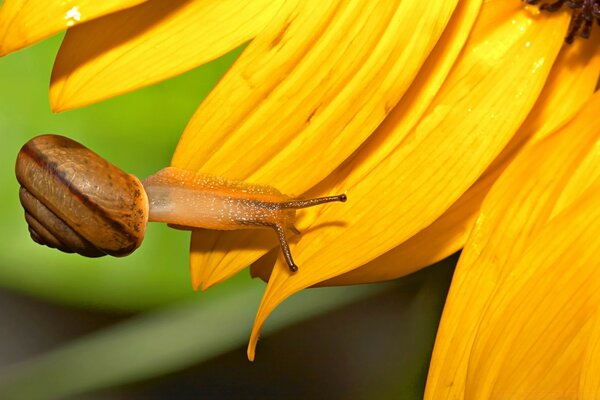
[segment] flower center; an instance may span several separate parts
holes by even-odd
[[[571,44],[576,35],[586,39],[589,38],[590,33],[594,20],[600,25],[600,0],[558,0],[551,3],[545,3],[540,6],[540,10],[551,12],[556,12],[566,3],[568,7],[572,9],[572,16],[565,40],[566,43]],[[523,0],[528,4],[533,5],[538,4],[541,0]]]

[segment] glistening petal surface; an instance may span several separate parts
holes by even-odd
[[[580,385],[579,398],[582,400],[596,400],[600,399],[600,379],[597,378],[600,376],[600,310],[597,309],[593,328],[588,338],[588,343],[585,352],[580,380]]]
[[[600,251],[600,226],[597,222],[600,217],[600,180],[568,208],[554,218],[536,235],[520,257],[512,263],[510,273],[502,279],[484,311],[470,357],[465,394],[465,399],[500,398],[522,399],[539,398],[576,398],[579,392],[579,380],[594,318],[600,303],[600,261],[597,256]]]
[[[480,8],[480,1],[469,1],[458,4],[443,34],[404,96],[380,126],[362,147],[357,155],[347,162],[359,166],[366,158],[377,158],[376,154],[380,152],[385,153],[380,157],[385,157],[390,149],[398,145],[422,116],[439,90],[462,49]],[[335,173],[318,186],[323,189],[315,189],[324,193],[337,184],[338,175]],[[252,264],[253,276],[269,277],[270,272],[259,272],[255,268],[262,268],[263,263]],[[394,135],[389,135],[389,129],[384,128],[390,125],[397,127],[402,127],[402,129],[394,129]],[[301,221],[302,225],[309,226],[312,221]],[[221,270],[217,265],[214,270]],[[232,253],[229,257],[237,257]],[[272,269],[272,265],[268,268]]]
[[[496,291],[498,286],[511,272],[511,266],[519,260],[528,242],[539,233],[553,214],[561,211],[556,208],[559,198],[564,196],[564,190],[575,171],[580,170],[590,178],[597,176],[600,164],[591,164],[588,168],[580,169],[598,150],[597,142],[600,135],[600,123],[595,116],[600,105],[600,95],[595,94],[575,118],[558,132],[522,152],[502,175],[486,198],[477,221],[461,255],[447,300],[437,336],[426,388],[426,399],[463,397],[471,350],[484,312],[492,298],[504,294]],[[572,190],[570,194],[571,200],[578,197],[587,186],[580,186],[578,191]],[[563,201],[564,206],[570,201]]]
[[[363,146],[357,155],[348,162],[359,163],[365,158],[364,154],[376,153],[379,148],[391,147],[398,144],[417,122],[423,114],[442,85],[465,42],[472,25],[479,11],[480,4],[477,0],[468,2],[459,2],[444,32],[406,93],[383,123],[385,125],[391,124],[404,127],[402,132],[396,131],[393,137],[386,136],[386,130],[379,127]],[[230,251],[221,258],[219,265],[207,264],[204,268],[209,267],[213,272],[206,278],[205,285],[211,285],[225,278],[242,265],[246,265],[256,259],[258,251],[247,255],[255,258],[241,258],[247,254],[238,254]],[[319,185],[324,188],[319,192],[308,194],[308,196],[326,194],[336,183],[336,173]],[[269,276],[273,265],[271,264],[268,272],[259,272],[255,269],[262,267],[263,263],[253,263],[251,268],[254,276]],[[311,220],[301,218],[297,224],[301,231],[312,223],[314,219],[314,213]],[[276,240],[270,240],[273,246],[277,245]],[[251,242],[256,241],[246,236]]]
[[[0,56],[13,52],[66,29],[102,16],[143,3],[146,0],[105,0],[101,1],[87,0],[68,1],[40,0],[4,0],[0,9]]]
[[[302,193],[322,179],[341,163],[372,133],[403,95],[439,37],[452,13],[455,2],[436,3],[424,10],[419,2],[302,1],[286,13],[281,13],[250,45],[199,109],[186,129],[173,160],[175,166],[271,185],[290,195]],[[219,242],[218,238],[197,239],[198,235],[215,235],[215,233],[194,233],[193,242]],[[204,264],[201,253],[192,249],[192,265]],[[235,268],[243,268],[243,260],[238,260]],[[264,253],[264,249],[255,254],[255,259]],[[231,234],[218,234],[218,237],[235,236]]]
[[[342,275],[323,282],[318,286],[354,284],[394,279],[436,262],[452,254],[462,248],[477,217],[481,204],[495,181],[500,174],[524,146],[534,143],[561,127],[575,115],[592,95],[600,73],[600,53],[597,42],[593,40],[585,41],[580,40],[562,49],[554,65],[542,92],[530,114],[508,145],[478,181],[457,200],[445,213],[429,226],[399,246],[361,267]]]
[[[252,359],[260,328],[272,309],[291,294],[318,282],[349,271],[388,251],[430,224],[468,189],[507,144],[529,112],[541,90],[562,43],[561,31],[565,28],[567,19],[559,18],[532,21],[529,11],[522,9],[522,5],[511,1],[488,1],[483,8],[465,49],[425,116],[397,148],[391,149],[389,156],[365,161],[372,168],[350,166],[350,173],[337,187],[346,189],[349,200],[343,207],[322,206],[314,225],[331,224],[304,234],[293,250],[301,272],[292,276],[280,266],[275,267],[257,316],[247,354]],[[369,169],[368,178],[363,172]]]
[[[436,3],[424,8],[420,2],[389,0],[377,2],[304,0],[295,9],[265,29],[248,47],[199,108],[186,129],[172,161],[174,166],[272,185],[291,196],[302,193],[320,181],[351,154],[377,127],[405,92],[440,36],[455,6],[454,1]]]
[[[255,36],[282,6],[282,0],[257,0],[246,2],[234,0],[184,0],[162,1],[153,0],[142,5],[78,27],[69,31],[64,40],[54,66],[50,91],[51,104],[54,111],[61,111],[85,105],[143,87],[180,74],[214,59],[241,45]]]

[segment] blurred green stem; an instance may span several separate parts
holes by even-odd
[[[112,327],[70,343],[65,346],[13,367],[0,375],[0,398],[7,400],[14,399],[55,399],[149,378],[177,370],[211,358],[237,347],[247,340],[255,308],[250,306],[259,302],[264,289],[263,284],[254,284],[235,293],[224,296],[217,290],[202,295],[202,300],[187,301],[160,311],[144,314]],[[266,325],[265,334],[356,301],[387,289],[388,285],[380,284],[347,288],[328,288],[326,293],[315,293],[326,289],[316,289],[304,292],[285,302],[282,313],[277,313]]]

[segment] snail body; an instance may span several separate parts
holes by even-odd
[[[144,180],[143,185],[150,200],[151,221],[164,222],[183,229],[190,228],[199,228],[221,230],[230,230],[254,228],[260,225],[270,226],[279,223],[289,227],[293,222],[296,212],[292,209],[282,209],[274,205],[290,199],[274,188],[262,185],[251,185],[243,182],[172,167],[166,167]]]
[[[16,176],[21,186],[19,194],[32,239],[37,242],[67,252],[74,252],[89,257],[128,255],[141,245],[148,221],[163,222],[180,229],[193,229],[197,228],[227,230],[271,227],[277,234],[283,253],[290,270],[296,271],[287,240],[285,231],[294,229],[295,210],[334,201],[346,201],[346,195],[331,196],[306,200],[292,199],[270,186],[250,184],[172,167],[162,169],[142,182],[138,178],[119,169],[88,148],[66,137],[55,135],[43,135],[32,139],[23,146],[17,157]]]

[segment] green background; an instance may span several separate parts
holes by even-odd
[[[0,233],[0,280],[4,286],[16,288],[50,299],[73,304],[125,310],[138,310],[190,296],[187,254],[189,233],[169,229],[162,224],[150,224],[143,246],[129,257],[88,259],[71,254],[64,254],[36,244],[31,241],[18,199],[18,184],[14,176],[14,163],[20,147],[29,139],[43,133],[61,134],[81,142],[126,171],[143,178],[168,165],[178,139],[194,110],[234,58],[236,54],[231,54],[194,71],[169,81],[91,106],[54,115],[49,109],[48,90],[53,60],[60,44],[60,37],[54,37],[35,46],[7,56],[0,60],[0,161],[0,186],[2,190],[0,200],[0,217],[3,227]]]

